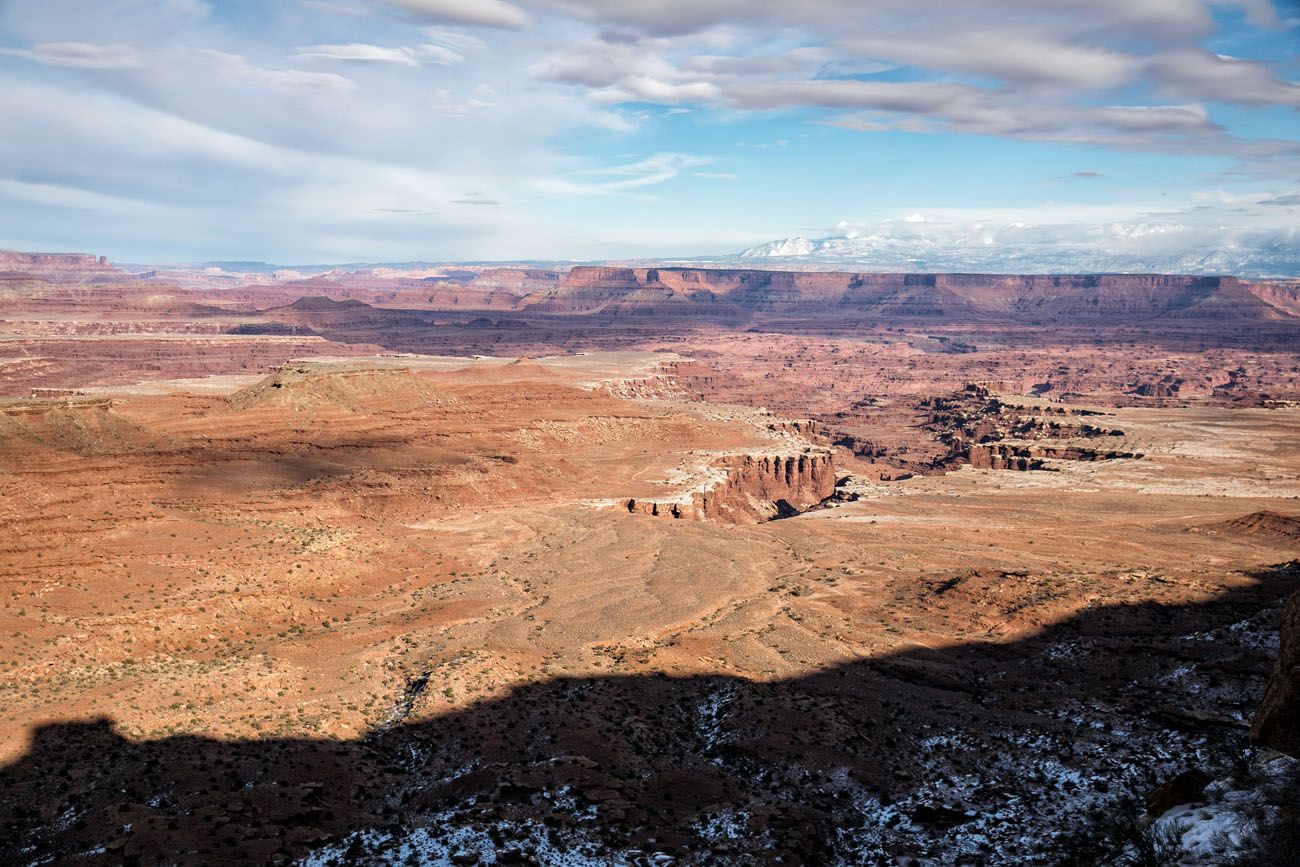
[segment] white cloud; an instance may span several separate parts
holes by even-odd
[[[440,113],[451,116],[464,116],[476,111],[493,108],[497,106],[495,89],[488,85],[480,85],[475,88],[472,95],[464,99],[457,99],[450,90],[440,89],[434,92],[433,108]]]
[[[294,55],[295,59],[313,59],[368,63],[384,63],[418,67],[426,64],[449,65],[463,61],[464,57],[460,53],[439,45],[422,45],[414,48],[404,47],[391,48],[361,43],[350,43],[336,45],[326,44],[300,48]]]
[[[521,9],[503,0],[379,0],[387,5],[428,21],[470,25],[487,27],[515,29],[527,27],[530,22],[529,16]]]
[[[359,43],[336,45],[325,44],[299,48],[294,55],[294,59],[320,59],[353,62],[391,63],[410,66],[419,66],[420,62],[408,48],[389,48]]]
[[[683,170],[710,164],[711,158],[693,155],[667,152],[655,154],[637,162],[608,167],[589,169],[579,173],[577,177],[544,179],[537,184],[545,192],[574,195],[600,195],[630,193],[677,178]],[[590,177],[607,177],[611,180],[585,180]]]
[[[1300,107],[1300,84],[1280,79],[1261,63],[1215,54],[1202,49],[1188,48],[1161,53],[1150,60],[1148,70],[1158,90],[1178,96],[1251,105],[1284,105]]]
[[[443,45],[431,44],[423,44],[414,49],[423,59],[425,63],[431,63],[437,65],[450,65],[464,61],[464,56],[458,52]]]
[[[1032,273],[1091,273],[1100,272],[1230,274],[1256,277],[1298,274],[1300,230],[1279,220],[1261,220],[1248,213],[1234,223],[1199,218],[1194,208],[1180,212],[1141,214],[1134,210],[1100,206],[1069,210],[1048,206],[1016,210],[987,211],[955,210],[925,222],[884,220],[873,223],[841,223],[832,234],[824,238],[774,241],[748,249],[739,257],[745,260],[797,260],[802,264],[870,271]]]
[[[1255,198],[1197,203],[1229,224],[1240,207],[1287,217],[1300,169],[1294,64],[1267,61],[1263,46],[1279,44],[1231,14],[1216,17],[1210,0],[1000,0],[976,4],[937,0],[478,0],[312,0],[251,6],[178,0],[0,0],[0,84],[7,128],[0,138],[0,176],[9,180],[5,226],[42,226],[49,238],[151,236],[159,243],[225,245],[227,254],[260,255],[269,250],[399,250],[402,256],[584,255],[677,242],[707,253],[725,240],[820,222],[877,168],[874,159],[853,160],[843,129],[862,131],[864,153],[908,146],[892,133],[982,136],[1073,148],[1041,176],[1084,165],[1106,173],[1094,196],[1126,196],[1146,158],[1116,151],[1178,153],[1158,175],[1173,190],[1205,182],[1203,172],[1232,168],[1222,182]],[[956,218],[893,178],[880,177],[873,188],[894,205],[894,228],[935,230]],[[91,221],[73,207],[79,192],[102,208],[143,201],[140,219]],[[1067,201],[1061,217],[985,221],[988,227],[1103,222]],[[1024,174],[1010,164],[1018,146],[981,143],[990,170]],[[1263,26],[1274,22],[1267,0],[1235,4]],[[655,195],[699,192],[688,215]],[[1060,196],[1092,197],[1080,183],[1055,188]],[[786,183],[807,171],[807,196]],[[1258,107],[1255,113],[1226,111],[1221,103]],[[916,209],[927,223],[903,222]],[[1235,163],[1188,157],[1235,157]],[[36,237],[24,227],[8,237]]]
[[[1214,19],[1209,5],[1201,0],[1056,0],[1048,5],[1040,0],[995,0],[981,4],[955,3],[950,0],[874,0],[869,5],[857,0],[805,0],[799,3],[773,3],[767,0],[552,0],[553,4],[600,27],[635,34],[657,36],[682,36],[725,25],[771,30],[792,27],[809,27],[868,33],[888,25],[913,22],[921,29],[957,31],[1036,20],[1057,32],[1090,39],[1102,34],[1123,34],[1160,42],[1202,38],[1213,31]],[[1268,25],[1276,21],[1269,0],[1227,0],[1219,5],[1245,8],[1257,24]]]
[[[909,65],[986,77],[1026,86],[1046,85],[1090,89],[1102,89],[1118,86],[1132,79],[1142,68],[1142,59],[1138,56],[1093,45],[1073,43],[1050,34],[1031,30],[1000,28],[996,30],[950,32],[903,38],[879,35],[852,40],[846,46],[869,57],[886,59]]]
[[[148,189],[148,167],[181,164],[213,164],[257,176],[278,171],[284,166],[283,155],[275,148],[242,136],[200,124],[102,92],[77,92],[61,87],[0,76],[0,91],[5,94],[8,136],[0,136],[0,166],[24,170],[35,175],[54,175],[75,171],[114,181],[128,177],[136,189]]]
[[[125,69],[142,66],[142,62],[136,51],[128,46],[118,44],[112,45],[103,45],[81,42],[53,42],[38,44],[29,49],[0,48],[0,55],[19,57],[47,65],[102,70]]]
[[[1300,104],[1300,84],[1282,79],[1263,63],[1213,55],[1198,44],[1215,26],[1204,0],[999,0],[986,4],[954,4],[947,0],[808,0],[796,6],[745,0],[555,0],[572,13],[600,28],[595,39],[549,56],[532,70],[540,79],[574,85],[602,105],[638,102],[756,111],[795,109],[844,109],[865,112],[833,121],[843,127],[868,131],[950,132],[1150,150],[1246,155],[1252,147],[1229,135],[1198,106],[1206,102],[1292,106]],[[1260,25],[1276,24],[1268,0],[1241,0],[1237,3]],[[870,80],[870,76],[897,64],[920,73],[901,80]],[[736,54],[717,53],[716,45],[731,45]],[[1121,93],[1128,105],[1113,105]]]
[[[93,190],[56,184],[33,183],[0,178],[0,200],[33,204],[52,208],[85,211],[108,216],[136,216],[156,212],[157,204],[127,197],[103,194]]]
[[[373,9],[358,2],[345,2],[345,0],[298,0],[299,5],[303,7],[332,13],[357,17],[364,17],[373,14]]]
[[[348,92],[356,89],[356,84],[349,78],[333,73],[317,72],[292,69],[276,69],[257,66],[240,55],[211,49],[205,49],[201,52],[215,61],[224,76],[231,79],[265,86],[279,93],[314,93],[319,94]]]
[[[438,27],[425,27],[422,31],[428,40],[433,43],[456,51],[462,54],[466,54],[486,48],[488,44],[477,37],[457,31]]]

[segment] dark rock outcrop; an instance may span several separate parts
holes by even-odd
[[[1300,592],[1291,597],[1284,610],[1279,654],[1250,734],[1251,741],[1300,758]]]
[[[1176,807],[1199,801],[1203,796],[1205,789],[1211,782],[1210,777],[1198,769],[1190,769],[1175,776],[1147,794],[1146,799],[1146,809],[1148,816],[1157,817]]]

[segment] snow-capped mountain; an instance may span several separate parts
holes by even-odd
[[[745,250],[740,254],[742,258],[768,258],[799,257],[812,255],[818,251],[819,243],[803,237],[795,237],[770,242]],[[823,239],[824,242],[831,239]]]
[[[815,239],[795,237],[772,241],[743,250],[736,257],[742,261],[833,267],[867,271],[1029,273],[1132,273],[1221,274],[1252,278],[1300,276],[1300,234],[1297,230],[1215,229],[1166,224],[1114,224],[1096,227],[952,225],[893,224],[869,232],[857,231]]]

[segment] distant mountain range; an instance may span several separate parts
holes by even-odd
[[[1295,231],[1238,233],[1216,243],[1180,227],[1112,227],[1112,236],[1094,234],[1062,241],[1030,227],[1012,226],[982,235],[976,232],[928,236],[918,231],[901,235],[892,231],[816,238],[794,237],[767,242],[741,251],[734,260],[751,265],[826,267],[858,271],[1033,274],[1140,273],[1207,275],[1230,275],[1248,279],[1300,277],[1300,236]]]

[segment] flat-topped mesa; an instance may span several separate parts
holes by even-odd
[[[106,256],[98,256],[87,254],[32,253],[0,250],[0,271],[43,272],[114,272],[119,270],[109,262]]]
[[[588,314],[630,316],[665,316],[742,318],[748,314],[744,309],[722,298],[707,285],[689,287],[668,285],[661,277],[669,272],[660,268],[639,269],[592,266],[576,266],[562,278],[556,287],[537,292],[521,300],[521,306],[541,312],[560,314]]]
[[[504,291],[519,297],[535,291],[550,289],[559,284],[562,275],[557,271],[540,269],[498,268],[489,268],[480,272],[470,280],[468,285],[475,288]]]
[[[111,281],[126,277],[126,272],[109,262],[107,256],[93,256],[88,253],[28,253],[9,250],[0,250],[0,275],[38,277],[56,283],[73,283]]]
[[[705,489],[693,491],[673,502],[629,499],[623,505],[630,512],[654,516],[737,524],[753,524],[796,515],[834,496],[837,480],[832,453],[828,450],[810,448],[803,453],[782,455],[732,455],[721,458],[713,465],[723,473],[723,478]]]
[[[348,310],[362,310],[373,309],[371,305],[355,299],[348,299],[338,300],[322,295],[302,296],[282,309],[289,310],[336,312]]]
[[[629,398],[707,401],[710,393],[728,380],[725,375],[693,360],[661,361],[649,372],[642,375],[609,380],[599,389],[616,397]]]
[[[225,398],[231,409],[246,410],[264,406],[287,407],[299,409],[331,407],[356,412],[374,412],[384,410],[408,410],[454,402],[415,374],[411,369],[340,364],[291,364],[283,367],[264,379]]]
[[[575,266],[560,281],[562,285],[571,286],[614,284],[630,284],[634,285],[638,283],[638,271],[631,268],[599,266]]]
[[[155,438],[135,422],[114,411],[118,401],[106,396],[68,396],[64,397],[22,399],[0,402],[0,451],[22,451],[33,447],[91,455],[105,454],[136,447]]]
[[[50,390],[33,389],[33,398],[14,401],[0,402],[0,416],[11,418],[33,418],[57,411],[78,411],[86,413],[95,413],[109,409],[116,403],[111,397],[89,396],[81,396],[71,390],[66,394],[36,394],[35,392],[56,391]]]
[[[941,273],[871,273],[675,267],[647,268],[575,266],[552,288],[544,288],[520,300],[521,307],[552,313],[618,315],[638,314],[749,317],[756,315],[798,316],[859,315],[879,319],[941,321],[1087,322],[1219,319],[1248,320],[1290,320],[1300,315],[1296,288],[1289,284],[1247,284],[1234,277],[1143,274],[1018,275]]]

